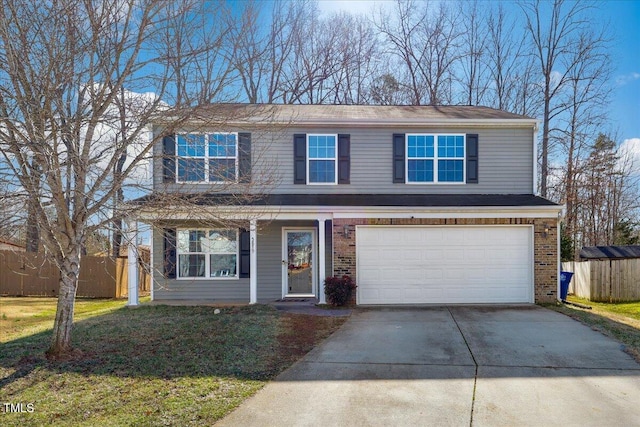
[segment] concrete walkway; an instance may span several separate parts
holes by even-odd
[[[378,309],[357,310],[341,329],[220,422],[219,426],[469,426],[498,426],[507,425],[530,426],[567,426],[640,425],[640,365],[623,351],[620,344],[561,314],[535,306],[516,307],[457,307]]]

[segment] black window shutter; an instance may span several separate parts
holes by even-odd
[[[177,264],[176,243],[176,229],[163,229],[164,239],[164,265],[163,269],[165,278],[170,279],[176,279]]]
[[[244,229],[240,229],[240,245],[239,247],[240,251],[240,255],[239,278],[250,278],[250,232]]]
[[[175,168],[176,162],[175,156],[176,152],[175,143],[175,135],[170,135],[163,138],[163,182],[175,182],[176,174]]]
[[[294,134],[294,184],[306,184],[306,134]]]
[[[238,152],[239,160],[238,158],[239,169],[238,174],[239,182],[243,183],[247,183],[251,182],[251,133],[238,133]]]
[[[393,183],[405,183],[405,134],[393,134]]]
[[[350,135],[346,134],[339,134],[338,137],[338,184],[350,184]]]
[[[479,183],[478,174],[478,134],[466,134],[466,183],[475,184]]]

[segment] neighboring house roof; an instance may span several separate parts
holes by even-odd
[[[583,247],[580,252],[580,259],[617,259],[640,258],[640,245],[629,245],[627,246],[599,246]]]
[[[533,118],[483,106],[387,106],[365,105],[309,105],[255,104],[210,104],[188,112],[192,122],[251,123],[269,123],[322,124],[369,124],[374,125],[397,124],[425,124],[462,122],[466,124],[472,122],[492,124],[509,122],[534,125],[538,122]],[[167,111],[155,121],[162,123],[164,117],[175,117],[176,111]]]
[[[225,205],[282,206],[350,206],[379,207],[483,207],[558,206],[557,204],[538,196],[525,194],[416,194],[412,195],[400,194],[269,194],[249,199],[230,194],[210,193],[201,194],[185,194],[180,196],[192,203],[206,206]],[[147,204],[152,204],[157,200],[162,200],[162,196],[149,195],[135,200],[134,203]]]

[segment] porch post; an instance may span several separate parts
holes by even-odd
[[[126,240],[128,244],[127,270],[128,276],[128,301],[127,305],[130,307],[136,307],[139,305],[138,288],[138,253],[137,242],[138,236],[137,221],[131,218],[126,221],[127,229],[126,227],[127,236]]]
[[[257,220],[253,219],[254,220],[250,220],[250,304],[254,304],[257,303]]]
[[[325,219],[318,219],[318,237],[319,241],[318,250],[319,281],[318,292],[319,304],[325,304],[326,302],[324,286],[324,282],[326,277],[325,242],[326,244],[325,231]]]

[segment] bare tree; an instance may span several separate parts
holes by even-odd
[[[231,58],[235,71],[241,80],[245,100],[250,103],[264,103],[285,102],[288,96],[284,88],[285,74],[291,65],[296,39],[295,34],[303,28],[307,19],[309,19],[308,8],[313,6],[313,2],[307,0],[294,2],[275,0],[270,9],[266,8],[267,3],[256,1],[248,1],[242,4],[241,10],[236,14],[230,14],[228,25],[232,30],[231,37],[236,40],[236,48]],[[265,15],[271,17],[267,22]]]
[[[3,0],[0,4],[0,152],[7,182],[27,197],[37,219],[42,245],[61,272],[58,302],[51,344],[47,354],[54,359],[74,353],[71,343],[74,305],[83,248],[91,232],[111,220],[114,197],[150,156],[152,147],[159,135],[149,138],[147,124],[171,103],[179,105],[166,127],[169,132],[189,117],[192,105],[206,103],[224,95],[229,68],[221,59],[228,51],[228,46],[221,44],[227,31],[223,28],[211,29],[210,20],[224,21],[223,16],[211,16],[209,6],[196,1],[166,2],[127,0],[106,0],[98,3],[69,0],[46,2],[27,0],[18,2]],[[188,21],[190,34],[185,35],[181,32]],[[125,155],[124,165],[119,165]]]
[[[376,23],[378,30],[386,39],[390,46],[388,53],[397,56],[405,68],[407,76],[407,86],[410,90],[411,96],[411,105],[422,105],[426,96],[426,87],[420,76],[416,60],[420,59],[419,47],[414,47],[414,40],[420,30],[420,26],[427,18],[425,9],[419,12],[414,2],[397,0],[395,4],[394,15],[381,10]]]
[[[475,0],[471,2],[464,3],[461,14],[463,31],[461,37],[461,65],[462,73],[459,79],[462,87],[463,103],[467,105],[482,105],[488,88],[488,79],[485,65],[489,38],[486,30],[487,24],[485,16],[480,12],[478,1]]]
[[[331,77],[326,89],[331,95],[330,102],[334,104],[364,104],[367,96],[367,89],[378,69],[378,64],[382,61],[375,32],[369,20],[360,15],[354,16],[344,12],[340,14],[335,14],[327,18],[331,29],[337,36],[336,56],[337,64],[337,70]]]
[[[514,17],[507,14],[501,2],[496,9],[491,11],[487,19],[487,32],[485,63],[487,67],[490,81],[487,85],[489,87],[488,104],[496,108],[522,115],[537,116],[540,97],[536,85],[536,75],[533,68],[534,64],[533,60],[524,54],[524,38],[514,37],[517,21]]]
[[[339,72],[341,60],[338,45],[340,35],[336,33],[332,27],[332,22],[321,18],[316,3],[309,3],[308,7],[300,21],[301,25],[290,35],[293,39],[293,49],[291,60],[286,65],[281,85],[284,103],[323,104],[331,101],[330,91],[332,78]]]
[[[567,105],[560,102],[561,93],[570,78],[572,70],[584,59],[582,55],[572,55],[581,48],[598,49],[599,45],[587,46],[580,46],[581,35],[589,31],[591,24],[586,18],[586,12],[593,7],[590,3],[582,2],[571,2],[564,0],[555,0],[551,3],[538,0],[532,0],[519,4],[525,16],[525,26],[532,49],[532,55],[538,65],[541,78],[542,106],[542,131],[540,159],[540,192],[543,197],[547,196],[549,169],[550,145],[553,122],[556,117],[566,111]],[[551,7],[547,10],[547,5]]]
[[[402,61],[408,76],[407,86],[411,88],[413,105],[434,105],[452,102],[455,65],[461,60],[460,46],[459,15],[443,2],[438,2],[435,7],[431,2],[417,2],[410,0],[397,0],[394,15],[381,12],[378,17],[376,25],[379,31],[387,40],[390,46],[390,53],[399,57]]]
[[[563,169],[562,180],[558,181],[561,186],[557,199],[564,200],[566,204],[565,229],[568,235],[573,241],[573,246],[576,247],[576,237],[581,234],[578,228],[577,214],[579,201],[577,187],[580,183],[581,170],[585,163],[584,159],[590,147],[588,142],[607,122],[607,104],[610,98],[611,88],[608,80],[611,73],[611,61],[607,49],[603,48],[593,50],[592,46],[602,44],[604,39],[602,35],[595,36],[584,33],[581,38],[574,56],[581,56],[579,61],[569,57],[568,61],[577,63],[568,75],[568,80],[562,95],[562,103],[566,105],[566,113],[558,117],[556,129],[558,138],[557,144],[566,156]]]
[[[600,133],[596,140],[586,148],[587,154],[577,161],[576,173],[574,186],[575,200],[572,207],[575,222],[573,235],[569,236],[574,243],[574,247],[601,245],[631,244],[635,241],[634,226],[640,222],[640,202],[637,193],[640,177],[633,174],[633,159],[621,152],[612,137]]]

